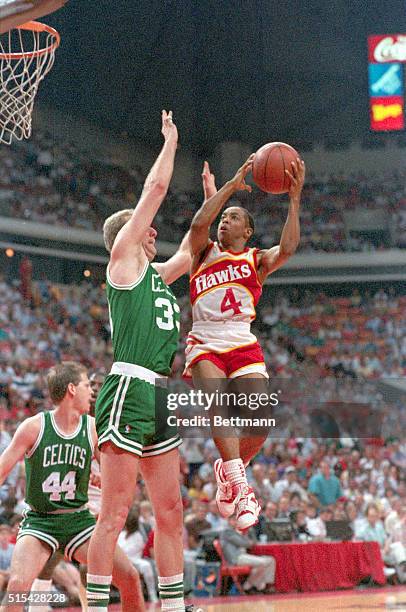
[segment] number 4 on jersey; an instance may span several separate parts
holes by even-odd
[[[233,309],[234,315],[241,314],[241,310],[240,308],[242,305],[241,301],[237,302],[232,288],[227,288],[225,294],[225,295],[221,303],[221,312],[223,313],[228,310]]]
[[[43,493],[50,493],[50,501],[61,501],[61,493],[65,493],[65,499],[72,500],[75,498],[76,484],[75,480],[76,476],[75,471],[71,471],[66,474],[61,484],[60,481],[60,472],[52,472],[42,483],[42,489]]]

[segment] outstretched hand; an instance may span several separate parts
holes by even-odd
[[[172,140],[177,142],[178,137],[178,133],[177,128],[173,121],[172,111],[167,112],[166,110],[162,110],[162,129],[161,131],[166,141]]]
[[[241,191],[246,191],[251,192],[253,188],[245,183],[245,178],[252,169],[253,161],[256,154],[251,154],[249,158],[246,161],[239,169],[231,181],[234,185],[236,191],[240,190]]]
[[[291,167],[290,171],[286,169],[285,171],[289,178],[291,183],[289,191],[289,195],[291,199],[300,199],[301,192],[303,187],[305,176],[305,165],[304,161],[297,157],[296,161],[291,161]]]
[[[217,193],[217,190],[215,182],[215,175],[210,171],[209,163],[205,160],[202,173],[202,179],[205,201]]]

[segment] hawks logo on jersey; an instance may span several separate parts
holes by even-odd
[[[208,252],[195,274],[190,278],[190,293],[194,322],[206,320],[215,321],[222,321],[230,319],[250,322],[256,317],[255,309],[262,291],[262,287],[258,279],[256,258],[257,248],[247,248],[244,252],[236,254],[226,251],[222,251],[217,242],[213,242],[210,247]]]

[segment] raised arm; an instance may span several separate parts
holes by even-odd
[[[295,252],[300,240],[300,232],[299,213],[301,196],[305,175],[305,165],[303,161],[298,158],[296,162],[292,162],[291,171],[285,170],[291,181],[289,193],[290,200],[287,218],[283,228],[279,245],[273,247],[268,250],[260,251],[258,258],[258,275],[261,282],[264,282],[267,276],[283,265]]]
[[[184,274],[191,271],[192,257],[190,238],[190,231],[188,231],[184,237],[178,250],[172,257],[165,262],[153,264],[153,266],[159,273],[166,284],[171,284]],[[211,197],[217,193],[217,189],[215,183],[215,177],[210,170],[209,163],[205,160],[202,173],[202,182],[205,202]]]
[[[217,193],[217,190],[215,182],[215,175],[210,171],[209,163],[205,160],[202,173],[202,180],[204,195],[204,201],[207,201],[211,197]]]
[[[199,257],[206,248],[209,242],[210,227],[224,205],[234,193],[240,190],[251,191],[251,187],[245,183],[245,178],[252,167],[254,155],[251,155],[245,163],[239,169],[233,178],[224,185],[220,190],[216,192],[204,202],[193,218],[190,231],[190,238],[192,257]]]
[[[178,135],[177,129],[172,119],[172,110],[168,113],[164,110],[162,114],[162,131],[165,141],[161,151],[146,179],[141,196],[131,217],[118,234],[111,253],[111,260],[113,264],[118,260],[122,261],[127,259],[131,259],[141,251],[142,241],[165,197],[168,190],[174,167],[174,161],[177,147]]]
[[[39,415],[37,415],[24,421],[18,427],[10,444],[0,456],[0,486],[1,486],[16,464],[23,459],[24,455],[32,448],[39,434],[40,426],[40,419]]]

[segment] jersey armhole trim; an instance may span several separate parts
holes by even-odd
[[[32,448],[24,455],[27,459],[31,458],[35,451],[38,447],[42,439],[45,427],[45,414],[43,411],[41,414],[41,419],[40,430],[36,440]]]
[[[108,282],[111,286],[113,288],[117,290],[131,290],[141,283],[144,278],[147,271],[149,265],[149,261],[147,260],[143,269],[139,277],[136,281],[132,283],[127,285],[123,285],[112,282],[109,271],[109,266],[107,266],[107,272],[106,274]]]
[[[92,421],[90,416],[88,415],[86,415],[87,421],[87,428],[88,438],[92,453],[93,456],[94,452],[94,444],[92,436],[92,426],[91,428]]]
[[[190,281],[202,270],[203,266],[209,255],[212,250],[217,243],[215,241],[211,241],[206,247],[201,256],[198,266],[196,270],[190,277]]]

